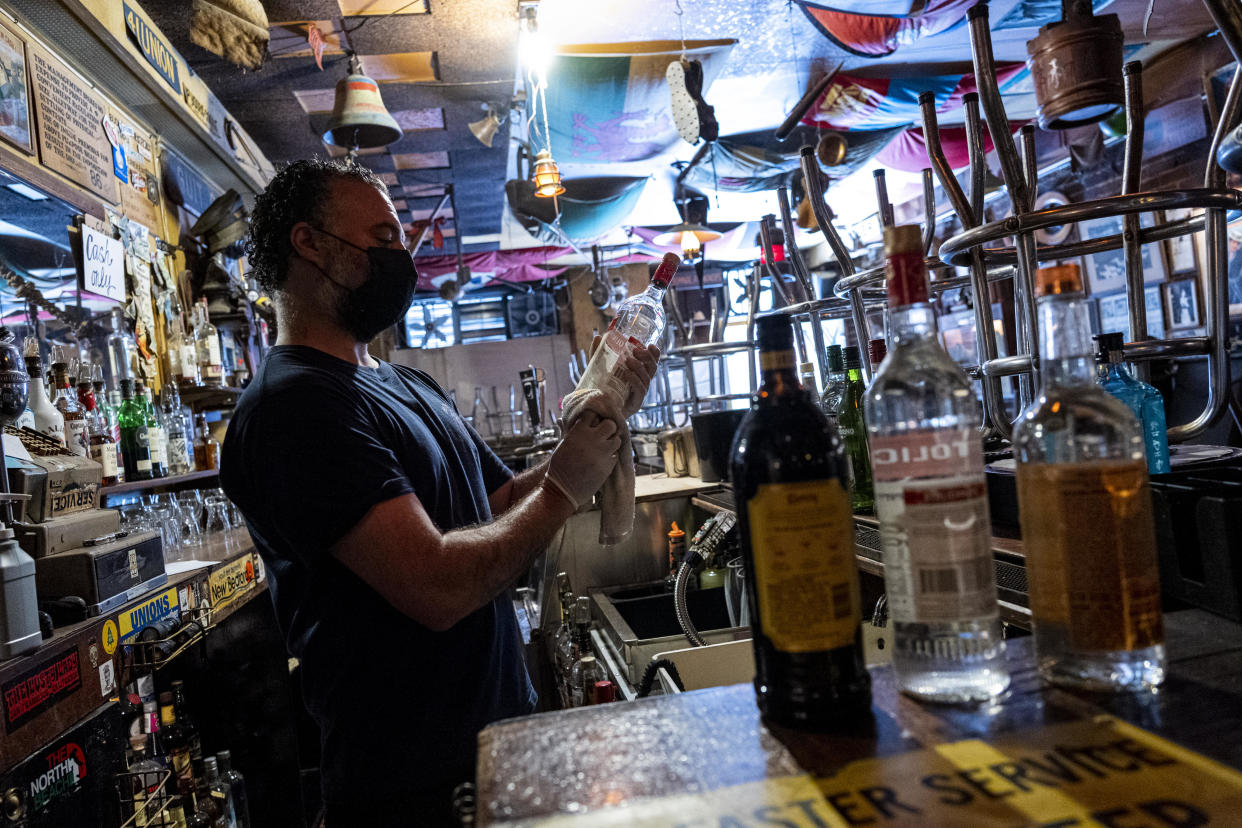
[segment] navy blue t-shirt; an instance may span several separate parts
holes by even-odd
[[[375,504],[413,492],[441,532],[491,521],[488,497],[513,475],[458,413],[436,382],[422,372],[381,362],[377,370],[357,366],[307,346],[272,347],[238,404],[223,445],[220,482],[240,509],[268,571],[276,612],[290,652],[302,662],[304,702],[321,729],[323,786],[327,802],[348,803],[361,794],[381,798],[407,790],[443,788],[472,777],[477,733],[489,722],[531,712],[536,700],[522,657],[520,636],[511,602],[502,594],[443,633],[432,631],[399,612],[328,552]]]

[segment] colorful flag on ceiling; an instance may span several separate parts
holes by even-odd
[[[1062,0],[1020,0],[1004,17],[992,24],[993,31],[1009,29],[1037,27],[1060,20],[1062,12]],[[1093,0],[1093,13],[1099,13],[1111,4],[1114,0]]]
[[[658,155],[679,139],[671,114],[669,94],[665,74],[668,64],[682,55],[681,42],[660,41],[656,42],[565,46],[555,57],[547,75],[546,102],[552,154],[560,165],[611,163],[638,161]],[[703,62],[705,93],[720,70],[735,40],[687,41],[686,56]],[[533,111],[531,130],[532,143],[539,149],[544,145],[542,112]],[[528,87],[528,100],[535,100],[534,90]]]
[[[791,174],[800,169],[800,150],[803,145],[815,145],[819,139],[819,130],[801,125],[784,141],[777,141],[770,130],[766,130],[722,137],[715,142],[704,159],[687,173],[686,183],[700,189],[733,192],[757,192],[774,189],[789,182]],[[902,126],[882,130],[849,132],[845,135],[848,145],[845,157],[840,164],[824,170],[833,179],[843,178],[862,167],[901,131]]]
[[[926,91],[934,92],[938,113],[959,107],[964,94],[976,90],[974,74],[961,75],[921,76],[893,78],[853,76],[839,73],[804,117],[802,124],[840,130],[871,129],[908,125],[922,120],[918,100],[920,94]],[[1028,73],[1023,64],[1017,63],[998,67],[997,78],[1002,94],[1019,85]]]
[[[867,57],[885,56],[924,37],[941,33],[957,26],[963,21],[968,10],[978,0],[906,0],[894,3],[870,0],[797,0],[803,11],[819,31],[840,47],[854,54]]]
[[[875,156],[878,163],[885,167],[911,172],[917,172],[930,166],[923,129],[919,127],[912,127],[902,131]],[[939,128],[941,146],[950,167],[956,171],[968,166],[969,160],[965,129],[961,125]],[[983,135],[985,152],[991,152],[993,148],[991,137],[985,128]],[[1010,122],[1010,132],[1017,132],[1027,121]]]

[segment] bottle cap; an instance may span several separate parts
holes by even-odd
[[[672,279],[681,262],[681,258],[676,254],[670,252],[665,254],[656,269],[651,278],[652,283],[662,288],[666,288]]]
[[[861,368],[861,358],[860,349],[855,346],[847,346],[843,349],[844,363],[846,370]]]
[[[678,527],[677,523],[673,521],[671,530],[667,533],[670,540],[675,540],[684,538],[686,533]]]
[[[884,252],[886,256],[910,253],[917,253],[921,256],[923,252],[922,243],[922,231],[918,225],[897,225],[884,228]]]
[[[1093,336],[1097,344],[1097,351],[1100,361],[1118,363],[1123,362],[1124,335],[1120,332],[1110,332]]]
[[[1061,265],[1039,268],[1035,275],[1035,290],[1037,298],[1052,295],[1058,295],[1072,293],[1081,293],[1083,289],[1083,282],[1080,269],[1077,264],[1070,263]]]
[[[612,681],[604,680],[595,683],[595,696],[597,703],[606,703],[615,701],[615,686]]]
[[[872,365],[877,365],[882,362],[887,353],[886,340],[882,338],[871,339],[868,345],[869,354],[869,358]]]
[[[929,295],[928,280],[922,249],[921,230],[917,225],[901,225],[884,228],[884,247],[886,258],[886,284],[889,308],[895,308],[928,302]]]
[[[842,351],[842,346],[833,344],[826,349],[826,353],[829,372],[840,372],[844,371],[844,363]]]
[[[594,664],[596,660],[593,655],[583,655],[580,659],[581,662],[589,665]]]
[[[793,347],[793,332],[789,316],[783,313],[772,313],[759,318],[756,323],[756,339],[760,351],[791,351]]]

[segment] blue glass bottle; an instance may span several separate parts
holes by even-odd
[[[1170,472],[1170,454],[1167,437],[1167,429],[1163,398],[1159,391],[1149,384],[1136,379],[1130,372],[1123,362],[1123,334],[1116,332],[1096,336],[1100,367],[1099,384],[1112,395],[1127,405],[1140,421],[1142,428],[1149,474],[1161,474]]]

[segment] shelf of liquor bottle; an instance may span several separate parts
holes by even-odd
[[[1008,794],[1001,777],[982,779],[1002,759],[994,745],[1045,739],[1049,728],[1090,721],[1105,713],[1238,769],[1242,763],[1242,625],[1193,608],[1164,616],[1170,676],[1158,693],[1108,696],[1044,686],[1036,674],[1033,638],[1010,639],[1006,657],[1013,680],[1010,691],[993,705],[977,708],[924,704],[898,693],[892,669],[888,665],[872,667],[872,716],[854,716],[833,733],[807,733],[762,724],[751,684],[747,683],[511,719],[485,729],[480,736],[478,779],[479,825],[516,822],[573,812],[587,825],[592,811],[607,807],[612,816],[608,824],[630,824],[618,810],[640,799],[650,808],[654,797],[711,796],[711,803],[681,798],[668,803],[685,824],[714,824],[729,811],[710,811],[713,817],[696,820],[704,807],[724,807],[748,785],[773,784],[773,790],[804,771],[821,781],[837,777],[848,763],[976,739],[990,746],[952,755],[981,766],[973,778],[966,776],[974,764],[962,764],[956,787],[948,776],[936,791],[974,790],[977,805]],[[895,822],[869,803],[888,803],[898,815],[888,787],[870,787],[868,797],[855,792],[834,802],[852,817],[848,824]],[[757,807],[776,823],[780,803],[801,800],[802,796],[759,801],[734,822],[749,825]],[[853,776],[861,786],[898,784],[901,775],[878,768]],[[846,819],[796,817],[797,807],[786,813],[788,824],[847,824]],[[972,818],[965,808],[952,824],[1001,823]],[[946,824],[917,817],[908,824]],[[1115,824],[1085,820],[1057,825]],[[1004,824],[1023,822],[1016,810]],[[830,818],[838,815],[820,800]],[[1111,768],[1134,767],[1116,761]]]
[[[261,566],[256,567],[253,545],[244,529],[233,531],[228,538],[214,538],[201,554],[212,559],[195,568],[183,563],[169,565],[168,581],[116,609],[78,623],[60,627],[33,652],[0,663],[0,686],[5,687],[5,738],[0,740],[0,773],[5,773],[35,750],[77,724],[115,695],[122,681],[126,647],[120,639],[145,625],[149,619],[207,599],[211,604],[210,625],[216,627],[265,591],[267,586]]]
[[[195,411],[200,411],[212,409],[229,408],[235,405],[244,389],[226,386],[193,386],[179,389],[180,398],[184,404],[188,405]]]
[[[218,477],[219,472],[216,468],[207,470],[191,472],[184,474],[146,480],[132,481],[101,487],[100,494],[104,497],[135,492],[142,492],[157,489],[178,487],[191,483],[210,480]]]

